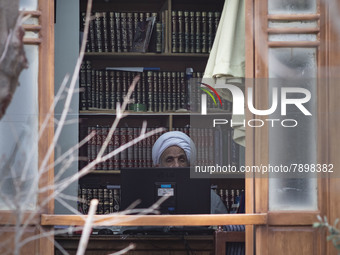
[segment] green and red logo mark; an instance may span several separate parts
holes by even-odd
[[[221,106],[222,106],[222,102],[220,97],[216,90],[211,86],[205,83],[199,83],[202,85],[208,88],[215,94],[219,101]],[[212,99],[214,101],[215,105],[216,107],[217,105],[217,103],[215,98],[209,90],[205,88],[201,87],[200,88],[200,89],[207,93]]]

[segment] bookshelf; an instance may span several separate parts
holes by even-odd
[[[110,1],[98,0],[93,3],[93,16],[95,17],[90,25],[88,44],[82,68],[80,72],[80,87],[82,91],[80,95],[79,126],[79,141],[92,131],[97,131],[96,137],[105,136],[115,117],[115,103],[120,102],[127,91],[127,87],[136,73],[105,69],[109,67],[130,67],[159,68],[159,71],[144,71],[141,75],[141,79],[132,97],[137,105],[143,105],[140,111],[128,110],[128,116],[121,121],[118,127],[118,132],[127,132],[131,129],[134,134],[130,137],[125,133],[120,138],[120,143],[123,136],[129,139],[138,133],[145,119],[149,128],[165,127],[167,131],[178,130],[189,133],[190,119],[190,110],[186,101],[188,97],[188,83],[187,68],[192,68],[194,77],[198,78],[202,77],[209,55],[209,45],[214,36],[218,22],[218,18],[223,8],[224,0],[200,1],[184,0],[148,0],[143,2],[134,0],[120,1]],[[90,200],[84,195],[95,192],[101,198],[108,196],[108,200],[113,199],[113,193],[110,189],[119,189],[121,167],[151,167],[151,147],[158,136],[154,136],[149,140],[138,144],[120,154],[118,158],[98,166],[89,174],[79,181],[78,195],[85,200]],[[155,14],[157,18],[150,41],[149,48],[144,52],[131,52],[131,30],[135,25],[131,19],[135,15],[140,18]],[[230,194],[244,191],[244,179],[212,179],[211,183],[217,194],[228,190],[230,203],[233,198]],[[96,138],[79,150],[79,168],[95,157],[100,143]],[[80,34],[82,29],[82,15],[85,11],[86,1],[80,0]],[[155,46],[155,34],[161,37],[161,50]],[[161,23],[162,31],[157,33],[156,23]],[[188,24],[190,12],[193,16],[192,20],[193,24]],[[207,135],[202,126],[197,132]],[[109,147],[109,151],[115,148],[114,142]],[[129,155],[135,155],[131,163],[129,159]],[[103,208],[96,213],[108,211]],[[132,24],[127,24],[129,17]],[[81,203],[77,209],[82,210]],[[113,30],[115,37],[111,37]]]

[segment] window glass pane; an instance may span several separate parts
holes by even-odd
[[[317,28],[318,26],[316,21],[306,21],[303,20],[299,21],[269,21],[268,23],[268,27],[271,28],[281,28],[285,27],[294,28]]]
[[[291,14],[310,13],[316,13],[316,0],[268,0],[268,13],[271,14]]]
[[[317,39],[317,38],[316,34],[272,34],[270,35],[269,36],[269,41],[316,41]]]
[[[301,88],[309,91],[311,95],[311,100],[302,104],[313,116],[306,116],[295,104],[288,104],[286,108],[286,115],[282,114],[281,104],[277,104],[279,109],[270,118],[284,120],[288,119],[296,121],[296,127],[288,127],[281,125],[269,128],[269,164],[272,166],[285,166],[294,167],[294,164],[308,166],[317,162],[317,132],[316,125],[317,117],[316,74],[317,69],[316,54],[316,48],[274,48],[269,50],[269,95],[274,88],[278,88],[282,95],[282,88]],[[307,174],[304,170],[304,174],[294,175],[281,175],[280,178],[269,178],[269,210],[317,210],[317,180],[313,174]],[[287,93],[286,98],[293,99],[300,99],[306,96],[300,93]],[[290,126],[293,122],[285,122]]]
[[[38,2],[38,0],[20,0],[20,7],[19,5],[20,10],[30,11],[33,10],[37,10]]]
[[[0,174],[1,178],[0,183],[0,194],[5,195],[0,197],[0,209],[4,210],[11,209],[17,209],[14,202],[18,203],[22,209],[30,210],[35,208],[37,199],[37,194],[38,180],[36,179],[38,170],[38,74],[38,46],[28,44],[25,48],[26,54],[29,64],[29,68],[23,70],[19,79],[20,84],[15,91],[12,101],[0,123]]]

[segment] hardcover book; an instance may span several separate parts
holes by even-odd
[[[132,45],[132,51],[135,52],[146,52],[148,48],[152,32],[156,17],[152,16],[148,18],[147,17],[146,21],[138,22],[136,27]]]

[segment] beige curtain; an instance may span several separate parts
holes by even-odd
[[[206,83],[214,85],[214,84],[222,82],[222,83],[229,82],[240,87],[244,93],[245,60],[245,8],[244,0],[225,0],[221,17],[213,45],[208,61],[203,79]],[[234,130],[234,141],[243,146],[245,146],[245,129],[242,124],[237,126],[233,126]],[[231,93],[226,89],[217,89],[219,94],[225,99],[229,101],[232,101]],[[234,123],[242,123],[244,119],[244,115],[233,115],[232,118]]]

